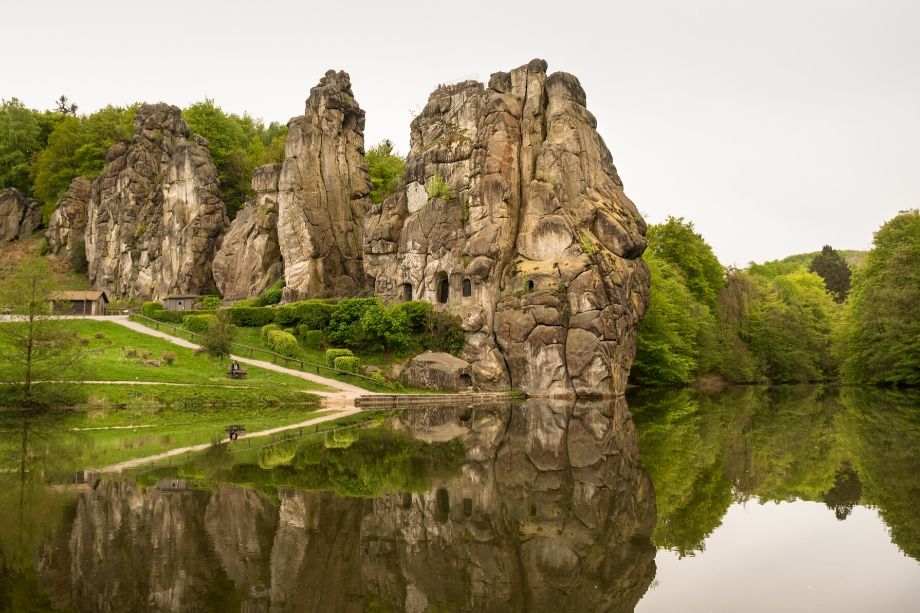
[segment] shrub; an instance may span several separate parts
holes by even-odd
[[[384,386],[388,385],[386,378],[381,371],[373,371],[368,375],[377,385]]]
[[[390,350],[400,352],[408,348],[410,324],[404,311],[396,307],[387,307],[379,303],[367,309],[362,316],[358,327],[360,332],[359,345],[370,351]]]
[[[327,366],[334,367],[334,363],[336,358],[346,356],[353,356],[353,352],[349,349],[337,348],[331,348],[326,350],[325,354]]]
[[[123,347],[123,351],[124,351],[126,357],[131,358],[137,357],[139,355],[138,350],[132,347]]]
[[[149,318],[155,318],[154,315],[156,311],[162,311],[164,308],[162,304],[158,302],[145,302],[142,306],[142,314]]]
[[[94,337],[98,340],[104,340],[105,338],[105,334],[101,332],[97,332]]]
[[[233,303],[232,308],[257,307],[264,306],[260,297],[251,297],[245,299],[239,300]]]
[[[91,339],[87,337],[80,337],[79,341],[81,345],[89,345]]]
[[[211,311],[218,309],[221,305],[221,297],[214,295],[208,295],[201,298],[199,305],[202,310]]]
[[[423,301],[408,301],[398,305],[396,308],[402,311],[406,316],[411,331],[415,333],[421,333],[426,331],[428,326],[429,320],[434,309],[431,303]]]
[[[440,172],[436,172],[429,180],[427,184],[427,194],[430,200],[439,198],[445,201],[452,199],[454,195],[446,181]]]
[[[325,342],[324,333],[320,330],[305,329],[303,325],[298,327],[298,333],[307,347],[313,349],[321,349]]]
[[[212,316],[213,318],[208,325],[206,333],[201,343],[201,347],[211,356],[222,359],[229,356],[237,334],[237,330],[236,326],[232,324],[229,313],[225,310],[221,310]]]
[[[161,360],[168,365],[174,364],[177,358],[176,354],[174,352],[170,352],[166,351],[168,352],[163,352],[161,356]]]
[[[204,334],[206,333],[211,322],[216,321],[216,316],[212,314],[206,314],[202,315],[185,315],[183,318],[183,325],[186,329],[199,334]]]
[[[327,327],[332,316],[337,311],[337,304],[322,300],[308,300],[289,304],[276,308],[275,322],[283,326],[307,325],[310,329],[321,330]]]
[[[231,323],[238,326],[245,327],[260,327],[273,322],[276,309],[265,307],[232,307],[227,310]]]
[[[383,305],[379,298],[352,298],[342,300],[338,303],[336,311],[330,318],[327,337],[330,343],[353,347],[357,347],[361,345],[362,332],[359,324],[361,319],[366,311],[373,307]]]
[[[285,279],[282,277],[275,282],[259,296],[260,304],[261,306],[278,304],[281,301],[283,290],[285,286]]]
[[[296,338],[291,334],[281,330],[274,329],[268,331],[266,335],[266,343],[272,351],[285,356],[292,357],[297,355],[299,348]]]
[[[156,310],[152,312],[151,318],[161,322],[177,324],[184,324],[184,318],[189,315],[203,314],[202,312],[194,311],[178,311]]]
[[[275,323],[271,323],[263,326],[260,329],[259,335],[264,341],[266,338],[269,331],[275,330],[279,330],[280,326]]]
[[[359,372],[360,366],[360,358],[353,356],[339,356],[334,359],[333,365],[335,369],[342,371],[355,373]]]
[[[423,341],[424,348],[438,351],[442,351],[457,355],[462,351],[465,344],[465,335],[458,317],[445,312],[433,311],[429,319],[428,330]]]

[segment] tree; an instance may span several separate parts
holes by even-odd
[[[405,160],[394,149],[393,143],[389,140],[383,140],[367,152],[366,157],[371,184],[370,199],[375,203],[381,203],[386,197],[395,192],[405,172]]]
[[[808,270],[821,276],[828,291],[832,293],[836,302],[841,303],[845,300],[849,291],[851,282],[851,272],[849,266],[841,255],[829,245],[825,245],[820,253],[814,258],[809,266]]]
[[[57,107],[57,112],[62,114],[71,116],[76,117],[76,113],[79,106],[73,103],[68,104],[68,99],[65,95],[61,95],[59,99],[56,101]]]
[[[58,393],[63,390],[59,384],[41,385],[42,396],[37,393],[40,382],[54,381],[59,382],[73,376],[78,369],[82,355],[76,334],[67,328],[65,323],[53,317],[48,299],[57,289],[48,261],[42,258],[28,258],[21,261],[13,277],[4,281],[0,290],[0,304],[10,309],[12,321],[0,324],[0,361],[15,378],[16,386],[20,388],[25,408],[50,403],[58,399]]]
[[[37,112],[27,108],[16,98],[0,101],[0,189],[13,187],[25,194],[29,194],[31,185],[30,181],[29,166],[33,156],[42,146],[42,126]]]
[[[718,293],[725,283],[724,270],[708,244],[695,230],[693,223],[680,218],[669,217],[665,223],[653,225],[648,228],[647,235],[650,251],[669,264],[682,274],[690,291],[697,300],[712,308],[715,304]]]
[[[916,386],[920,384],[920,211],[915,209],[902,212],[884,225],[875,233],[873,249],[867,256],[865,265],[857,269],[849,297],[849,307],[838,335],[838,353],[842,361],[842,372],[847,382]]]
[[[237,328],[231,322],[229,313],[225,310],[216,312],[213,320],[209,323],[202,342],[202,348],[208,353],[214,357],[221,359],[228,357],[231,353],[233,344],[236,338],[237,332]]]

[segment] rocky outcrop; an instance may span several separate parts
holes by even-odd
[[[252,185],[255,195],[254,199],[246,204],[233,220],[213,260],[213,274],[218,290],[226,300],[236,300],[260,294],[284,274],[283,265],[278,238],[278,185],[281,167],[278,163],[258,167],[253,174]]]
[[[85,239],[90,281],[96,288],[104,288],[113,296],[160,298],[170,294],[198,294],[214,290],[211,262],[220,238],[228,223],[224,205],[219,196],[217,173],[207,148],[207,140],[190,133],[178,107],[161,104],[146,104],[139,107],[135,120],[135,131],[131,141],[116,143],[107,153],[105,171],[94,181],[88,206]]]
[[[42,224],[41,205],[36,201],[25,197],[15,188],[0,189],[0,241],[10,241],[27,238]]]
[[[472,383],[469,363],[448,353],[426,351],[410,360],[401,378],[407,386],[427,389],[456,391],[470,387]]]
[[[370,210],[364,223],[365,269],[373,279],[375,292],[387,300],[425,299],[459,316],[468,335],[464,356],[471,364],[474,383],[482,389],[518,388],[531,395],[606,395],[623,393],[635,349],[635,329],[648,303],[648,270],[639,258],[645,247],[645,225],[634,204],[626,197],[609,151],[596,130],[596,120],[586,108],[586,95],[575,77],[565,73],[546,74],[546,62],[535,60],[508,73],[493,74],[487,87],[472,81],[437,88],[412,126],[405,188]]]
[[[76,250],[84,250],[84,234],[87,222],[87,208],[90,197],[92,184],[90,180],[81,176],[75,178],[56,205],[49,222],[45,236],[51,249],[52,253],[72,259]]]
[[[343,72],[328,71],[307,98],[305,114],[289,122],[284,161],[279,182],[279,205],[278,234],[286,278],[285,299],[325,296],[341,297],[358,295],[368,291],[362,264],[362,235],[364,215],[370,187],[364,153],[364,112],[353,97],[349,75]]]

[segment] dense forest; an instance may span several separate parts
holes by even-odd
[[[824,381],[920,386],[920,211],[904,211],[878,230],[870,253],[837,251],[828,245],[819,253],[798,255],[741,269],[723,267],[691,222],[676,217],[649,227],[646,259],[652,278],[650,306],[640,329],[632,382],[641,385],[683,385],[697,381],[745,383]],[[71,180],[80,175],[92,179],[102,172],[107,149],[116,141],[131,138],[135,108],[108,107],[84,116],[62,96],[55,111],[35,111],[15,99],[0,101],[0,188],[13,187],[43,203],[46,220]],[[182,110],[191,131],[205,137],[218,172],[221,193],[231,219],[251,195],[251,178],[254,167],[283,160],[287,127],[225,112],[209,98]],[[388,140],[367,151],[372,202],[380,202],[398,186],[406,166]]]

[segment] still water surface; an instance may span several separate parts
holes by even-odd
[[[813,387],[732,390],[712,398],[681,391],[637,394],[626,400],[572,403],[529,400],[519,405],[401,411],[356,428],[262,446],[221,446],[177,465],[148,467],[128,475],[74,484],[67,451],[77,445],[46,420],[31,425],[9,416],[3,423],[3,482],[0,491],[0,607],[9,610],[148,611],[916,611],[920,597],[920,400],[908,394]]]

